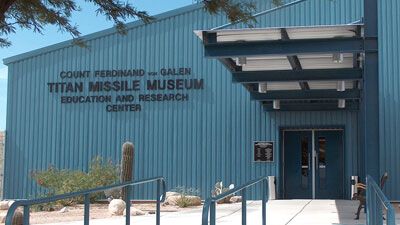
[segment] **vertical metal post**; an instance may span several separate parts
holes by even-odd
[[[156,216],[156,225],[160,225],[160,206],[161,190],[161,180],[157,180],[157,195]]]
[[[312,199],[315,199],[316,197],[316,189],[315,191],[316,183],[316,167],[317,169],[316,160],[317,155],[316,157],[315,134],[315,130],[312,130],[312,158],[311,156],[312,163],[311,167],[312,171]]]
[[[395,225],[395,214],[393,208],[392,209],[388,209],[387,214],[387,219],[386,217],[387,223],[387,225]]]
[[[371,200],[369,206],[370,204],[370,224],[373,225],[379,225],[376,222],[376,203],[375,196],[372,191],[372,189],[370,193],[370,198]]]
[[[373,224],[379,225],[383,225],[382,221],[382,217],[383,215],[379,209],[380,202],[378,202],[378,198],[376,193],[374,191],[373,196],[374,212],[374,222]]]
[[[372,190],[371,190],[372,188],[370,184],[369,183],[370,181],[368,177],[366,179],[366,187],[367,185],[366,192],[366,202],[365,206],[366,212],[366,224],[369,225],[372,223],[372,212],[371,208],[372,196],[371,197]]]
[[[247,204],[246,197],[246,189],[244,189],[241,191],[242,199],[242,225],[246,225],[247,221],[247,214],[246,216],[247,212],[247,207],[246,202]]]
[[[365,42],[364,46],[366,50],[365,52],[363,92],[362,106],[361,108],[364,130],[361,134],[361,139],[364,143],[365,155],[364,154],[365,171],[366,175],[371,175],[375,180],[379,180],[379,172],[380,168],[379,159],[379,85],[378,50],[377,48],[378,44],[378,0],[364,0],[364,21],[365,27],[364,34]]]
[[[216,223],[216,203],[215,201],[211,201],[210,210],[210,225],[215,225]]]
[[[84,225],[89,225],[90,211],[90,194],[85,194],[84,197]]]
[[[376,213],[377,211],[376,219],[378,223],[376,224],[380,224],[383,225],[383,215],[384,217],[383,210],[383,204],[380,199],[377,193],[373,194],[375,195],[376,209],[377,207]]]
[[[269,191],[267,187],[268,187],[268,180],[266,179],[265,178],[262,182],[262,225],[266,225],[266,210],[267,196]]]
[[[30,221],[29,222],[30,218],[30,209],[29,205],[25,205],[23,211],[23,224],[25,225],[29,225]]]
[[[130,225],[130,215],[131,217],[130,213],[131,203],[130,199],[131,193],[131,188],[133,187],[129,186],[124,187],[125,189],[126,197],[125,195],[126,211],[126,225]]]

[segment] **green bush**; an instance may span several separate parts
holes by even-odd
[[[176,192],[180,194],[180,198],[177,199],[176,204],[181,208],[185,208],[193,205],[192,200],[186,196],[198,196],[200,193],[199,189],[194,188],[190,188],[183,186],[178,186],[173,189],[170,191]]]
[[[119,179],[118,166],[114,165],[111,161],[104,162],[101,157],[97,157],[92,160],[88,173],[77,170],[60,170],[51,165],[46,171],[34,171],[31,176],[36,181],[38,185],[47,189],[47,196],[57,195],[89,189],[97,187],[110,185],[116,183]],[[65,206],[79,203],[83,203],[83,196],[58,201],[57,203]],[[92,202],[102,196],[104,194],[102,193],[91,194],[91,200]]]

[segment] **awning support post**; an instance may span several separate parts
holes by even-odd
[[[364,95],[361,104],[361,125],[362,133],[360,134],[361,138],[362,146],[361,146],[364,150],[364,159],[365,175],[371,175],[375,180],[379,180],[379,172],[380,168],[379,159],[379,146],[380,148],[379,139],[379,82],[378,51],[369,50],[371,46],[377,46],[378,28],[378,0],[364,0],[364,20],[365,26],[364,35],[366,40],[365,45],[364,75],[363,90]]]

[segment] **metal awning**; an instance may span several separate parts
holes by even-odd
[[[276,109],[285,110],[295,110],[297,105],[299,110],[308,109],[312,110],[337,109],[358,109],[360,94],[358,82],[362,79],[361,53],[365,51],[365,40],[362,36],[362,24],[346,25],[301,27],[290,27],[242,29],[205,30],[195,31],[196,35],[204,42],[205,56],[209,58],[218,58],[232,73],[233,81],[245,85],[251,93],[252,99],[260,101],[265,105],[267,110],[271,110],[271,103]]]
[[[203,40],[203,32],[216,33],[217,42],[231,42],[246,41],[244,42],[255,41],[281,40],[281,30],[285,29],[290,38],[295,40],[302,39],[319,39],[324,38],[347,37],[352,37],[356,36],[358,28],[363,24],[354,24],[350,25],[339,25],[317,26],[307,26],[285,27],[259,28],[233,29],[211,30],[200,30],[194,31],[199,38]]]

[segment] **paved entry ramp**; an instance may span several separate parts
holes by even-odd
[[[354,220],[355,216],[354,214],[358,206],[358,201],[338,200],[276,200],[274,201],[269,201],[267,205],[267,225],[361,225],[365,224],[365,215],[362,211],[360,220]],[[194,208],[178,212],[169,213],[161,212],[161,225],[201,225],[201,208]],[[216,225],[241,225],[241,203],[235,204],[227,204],[217,205],[217,216]],[[261,201],[248,201],[247,208],[248,225],[261,225]],[[91,225],[98,225],[102,224],[113,225],[119,225],[124,224],[124,217],[113,217],[115,218],[93,220],[89,221]],[[144,216],[136,216],[132,217],[132,224],[145,225],[155,225],[155,215],[146,215]],[[80,220],[79,222],[57,223],[57,225],[73,225],[84,224]]]
[[[268,224],[275,225],[327,225],[352,225],[365,224],[365,215],[362,211],[360,220],[354,220],[356,211],[358,206],[358,201],[338,200],[278,200],[276,201],[269,201],[267,209],[267,217]]]

